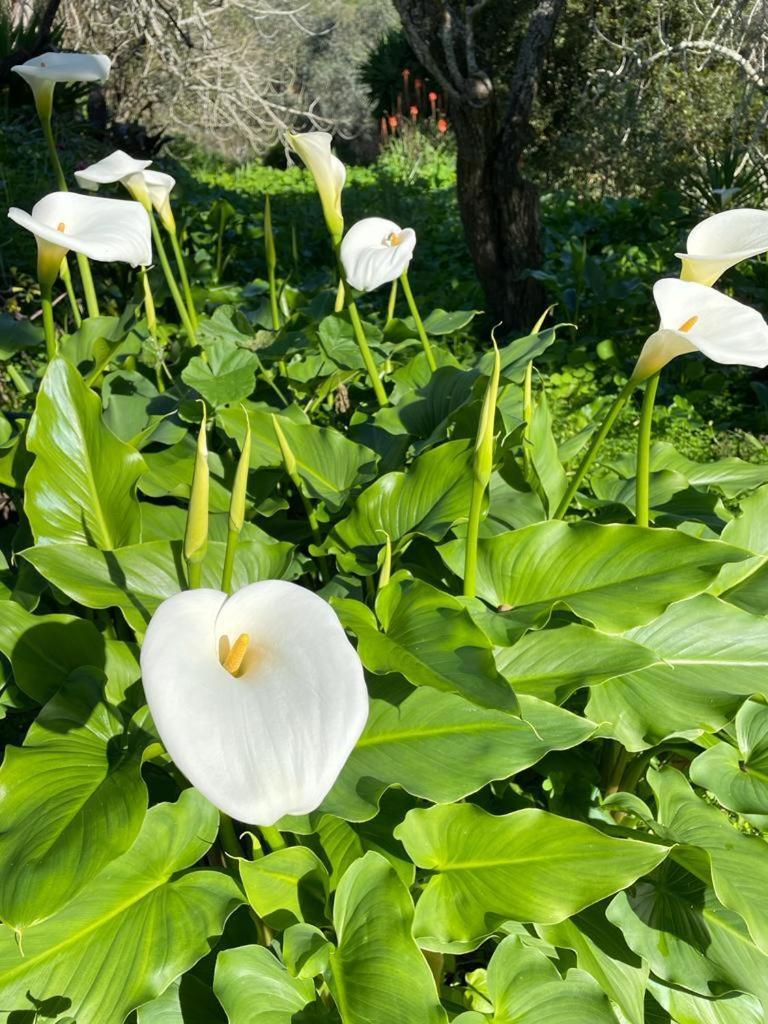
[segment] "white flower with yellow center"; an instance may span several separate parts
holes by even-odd
[[[360,220],[348,231],[341,244],[340,255],[346,278],[351,286],[362,291],[371,291],[402,276],[407,271],[416,243],[416,234],[412,228],[401,228],[395,223],[384,218],[373,217]]]
[[[293,133],[289,132],[285,136],[292,150],[299,155],[314,179],[320,198],[327,226],[336,244],[340,241],[344,227],[344,223],[341,205],[341,197],[346,177],[346,166],[331,152],[332,136],[326,132],[315,132]]]
[[[95,197],[66,192],[53,192],[37,202],[30,213],[14,207],[8,210],[8,217],[35,235],[38,247],[38,267],[42,274],[41,280],[55,280],[62,261],[68,251],[80,253],[96,261],[109,262],[125,262],[135,267],[151,264],[152,258],[151,235],[148,214],[138,202]]]
[[[54,87],[56,83],[83,82],[103,82],[107,80],[111,67],[111,60],[103,54],[77,53],[59,53],[53,52],[34,57],[22,64],[13,66],[11,70],[20,75],[32,89],[38,111],[42,117],[50,117]]]
[[[305,814],[316,808],[331,788],[364,728],[368,712],[368,698],[361,662],[330,605],[313,593],[290,582],[272,580],[249,584],[230,596],[211,589],[192,589],[163,601],[149,623],[141,653],[143,684],[150,711],[163,743],[179,769],[211,802],[238,821],[255,825],[270,825],[286,814]]]
[[[688,352],[699,351],[717,363],[761,367],[768,365],[768,325],[757,311],[705,285],[667,277],[655,283],[653,293],[660,317],[660,328],[645,342],[631,379],[636,385],[650,377],[675,357]]]
[[[681,274],[683,280],[711,286],[726,270],[740,262],[768,251],[768,211],[745,208],[722,211],[709,217],[694,227],[688,236],[686,244],[686,252],[676,254],[683,264]]]

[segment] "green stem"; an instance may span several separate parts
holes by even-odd
[[[414,319],[421,344],[431,371],[434,372],[437,368],[435,358],[431,347],[408,280],[407,271],[401,275],[400,279],[410,312]]]
[[[175,228],[168,231],[176,262],[178,267],[188,314],[191,323],[196,329],[197,323],[197,315],[182,250],[179,241]]]
[[[232,581],[235,556],[239,540],[239,531],[228,529],[224,563],[222,574],[221,590],[230,594]]]
[[[202,562],[198,560],[198,561],[187,561],[188,577],[188,585],[187,589],[197,589],[201,587],[202,567]]]
[[[532,386],[533,368],[533,361],[529,361],[526,368],[523,389],[523,415],[524,423],[522,439],[522,459],[525,479],[530,481],[531,471],[530,433],[533,415],[533,390]]]
[[[636,524],[645,527],[649,525],[650,452],[650,448],[654,405],[660,377],[660,370],[647,380],[642,404],[638,434],[637,460],[636,471]]]
[[[196,339],[196,334],[170,266],[162,238],[154,216],[150,213],[150,221],[157,254],[170,291],[185,330],[190,340],[194,343]]]
[[[59,159],[52,128],[50,113],[48,117],[40,116],[40,121],[45,139],[48,147],[49,155],[56,179],[59,191],[68,191],[66,181],[61,163]]]
[[[475,477],[471,495],[466,540],[463,592],[465,597],[476,597],[476,582],[479,532],[482,509],[482,503],[485,490],[485,485]]]
[[[41,301],[44,332],[48,361],[53,360],[57,354],[57,348],[53,310],[50,287],[45,287],[41,286]]]
[[[338,284],[334,305],[334,312],[338,313],[342,311],[344,307],[345,297],[345,285],[343,277],[341,277]]]
[[[220,811],[220,827],[219,836],[222,849],[231,857],[239,859],[244,857],[244,853],[235,829],[231,817]]]
[[[275,271],[274,267],[269,266],[268,271],[269,293],[271,316],[274,331],[280,330],[280,320],[278,300]]]
[[[60,276],[65,286],[73,316],[75,327],[78,328],[82,325],[82,318],[73,285],[67,257],[65,257],[61,265]]]
[[[89,317],[99,317],[100,311],[93,278],[89,262],[86,256],[81,253],[77,253],[76,256],[88,314]]]
[[[273,826],[260,826],[258,830],[270,848],[273,853],[276,850],[286,848],[287,844],[279,830]]]
[[[11,363],[6,363],[6,372],[21,396],[25,396],[31,394],[31,389],[28,385],[15,366]]]
[[[636,385],[636,381],[630,380],[624,387],[617,397],[598,431],[594,434],[591,442],[563,497],[553,515],[553,519],[560,519],[567,511],[580,485],[591,465],[599,449]]]
[[[373,389],[380,407],[386,407],[388,403],[388,398],[378,372],[364,332],[364,329],[355,304],[347,290],[347,308],[355,337],[363,359]]]
[[[395,311],[398,289],[398,280],[396,279],[392,281],[388,303],[385,327],[393,320]]]
[[[223,268],[223,241],[226,224],[226,219],[223,212],[220,217],[216,250],[216,284],[220,284]]]

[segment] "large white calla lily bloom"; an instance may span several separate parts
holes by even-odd
[[[740,208],[721,212],[709,217],[695,226],[688,236],[686,244],[686,252],[676,254],[683,264],[681,279],[711,286],[729,268],[744,260],[768,251],[768,211]]]
[[[760,367],[768,366],[768,325],[757,311],[705,285],[668,277],[655,283],[653,293],[660,316],[660,327],[645,343],[632,376],[634,382],[639,383],[651,376],[677,355],[698,350],[715,362]]]
[[[341,244],[340,255],[346,278],[350,285],[361,291],[371,291],[400,277],[408,268],[416,243],[416,234],[412,228],[401,229],[396,223],[383,218],[371,217],[359,221],[348,231]]]
[[[87,196],[69,192],[53,192],[37,202],[30,213],[14,207],[8,210],[8,217],[35,235],[38,245],[38,262],[55,267],[54,280],[64,256],[70,250],[102,262],[120,261],[128,263],[132,266],[149,265],[152,260],[151,236],[149,218],[145,209],[137,202]]]
[[[344,227],[344,223],[341,205],[341,196],[346,178],[346,167],[331,151],[332,136],[326,132],[289,133],[285,134],[289,145],[301,158],[313,176],[320,198],[327,226],[336,244],[340,241]]]
[[[107,157],[74,173],[78,183],[83,189],[95,191],[103,184],[122,183],[136,200],[142,203],[148,210],[150,206],[155,209],[165,226],[169,228],[175,223],[170,205],[170,194],[176,183],[172,176],[161,172],[149,169],[152,161],[135,159],[121,150],[116,150]]]
[[[331,788],[362,731],[368,714],[368,699],[361,663],[332,608],[318,596],[294,583],[272,580],[249,584],[230,596],[212,589],[189,590],[165,600],[152,617],[141,650],[141,664],[145,694],[158,732],[176,765],[209,800],[238,821],[255,825],[270,825],[286,814],[305,814],[317,807]]]
[[[12,70],[21,76],[32,89],[37,107],[42,116],[50,116],[53,92],[56,82],[103,82],[107,80],[111,67],[111,60],[103,54],[75,53],[57,53],[53,52],[34,57],[22,64],[13,66]]]

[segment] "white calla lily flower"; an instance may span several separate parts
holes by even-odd
[[[11,70],[20,75],[32,89],[38,111],[42,117],[50,117],[53,92],[56,82],[103,82],[107,80],[111,67],[111,60],[103,54],[51,52],[34,57],[22,64],[13,66]]]
[[[340,255],[346,278],[350,285],[361,291],[371,291],[400,277],[408,268],[416,243],[416,234],[412,228],[401,229],[396,223],[383,218],[373,217],[363,219],[352,226],[342,241]]]
[[[148,265],[152,262],[151,236],[148,214],[140,204],[132,201],[93,197],[69,192],[53,192],[37,202],[30,213],[14,207],[8,210],[8,217],[34,234],[38,245],[38,267],[42,270],[44,279],[54,281],[63,258],[69,250],[103,262],[125,262],[134,267]]]
[[[136,200],[147,208],[153,207],[160,217],[164,225],[170,230],[175,224],[170,205],[170,194],[176,183],[172,176],[155,170],[149,170],[152,160],[141,160],[133,158],[122,150],[116,150],[107,157],[74,173],[80,187],[87,190],[96,191],[102,184],[122,183]]]
[[[726,270],[742,261],[768,251],[768,211],[745,208],[722,211],[707,218],[694,227],[688,236],[686,244],[686,252],[676,254],[683,264],[681,275],[683,280],[711,286]]]
[[[160,605],[149,624],[141,652],[143,684],[152,717],[165,746],[179,769],[212,803],[240,822],[268,826],[287,814],[306,814],[317,807],[331,788],[364,728],[368,712],[368,700],[361,662],[331,607],[314,593],[287,581],[272,580],[249,584],[230,596],[212,589],[193,589],[173,596]]]
[[[152,205],[166,229],[170,231],[175,230],[175,221],[170,202],[170,195],[176,183],[175,178],[164,172],[148,169],[143,172],[144,180]]]
[[[660,328],[645,342],[631,379],[637,384],[650,377],[675,357],[688,352],[699,351],[717,363],[761,367],[768,365],[768,324],[757,311],[705,285],[668,277],[655,283],[653,293],[660,316]]]
[[[328,132],[315,132],[293,133],[289,132],[285,135],[290,146],[301,158],[313,177],[320,197],[326,224],[336,244],[340,241],[344,227],[344,223],[341,205],[341,196],[346,178],[346,167],[331,151],[332,137]]]

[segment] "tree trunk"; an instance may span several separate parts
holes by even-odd
[[[523,273],[541,264],[542,254],[539,239],[539,190],[520,175],[515,156],[504,143],[498,125],[495,104],[492,100],[486,108],[468,107],[459,101],[449,112],[457,139],[457,197],[466,239],[477,275],[485,291],[488,313],[507,328],[530,329],[544,310],[545,294],[541,282]]]

